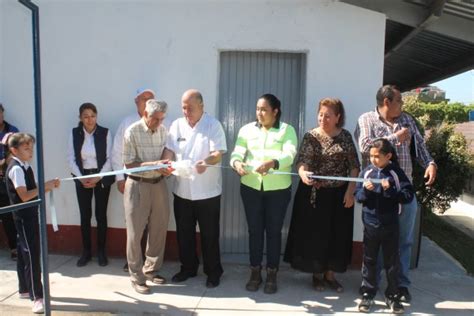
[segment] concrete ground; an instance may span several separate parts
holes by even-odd
[[[472,238],[474,239],[474,205],[459,200],[450,204],[452,205],[448,210],[441,214],[438,214],[440,218],[462,231]]]
[[[180,284],[168,284],[161,286],[152,286],[152,295],[140,295],[131,288],[128,277],[122,270],[124,259],[111,259],[108,267],[98,267],[96,260],[81,268],[75,267],[76,257],[61,255],[50,255],[50,280],[53,315],[73,315],[77,314],[102,315],[116,314],[123,315],[165,315],[248,316],[320,315],[324,314],[357,315],[358,289],[361,279],[359,270],[351,270],[337,277],[345,287],[345,292],[341,294],[328,290],[321,293],[312,289],[310,275],[294,271],[287,265],[282,266],[278,275],[279,291],[273,295],[265,295],[262,290],[254,293],[247,292],[244,287],[248,274],[248,266],[244,263],[236,263],[235,258],[224,257],[224,274],[219,287],[210,290],[204,286],[205,276],[200,272],[198,276]],[[412,271],[413,285],[411,289],[414,302],[406,305],[406,314],[417,315],[474,315],[474,278],[469,276],[453,259],[428,239],[424,238],[422,242],[421,257],[418,269]],[[6,251],[0,251],[0,315],[31,315],[31,301],[18,298],[15,264]],[[165,262],[161,274],[169,279],[179,268],[178,262]],[[390,314],[383,302],[383,297],[379,294],[372,314]]]

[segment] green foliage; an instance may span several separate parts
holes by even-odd
[[[427,211],[436,209],[442,212],[448,209],[451,202],[456,200],[461,195],[471,176],[474,176],[474,160],[472,155],[468,152],[468,148],[466,140],[463,135],[454,132],[454,123],[459,123],[468,121],[470,110],[474,110],[474,104],[466,106],[461,103],[452,103],[448,104],[445,102],[435,104],[422,102],[415,97],[406,97],[404,100],[404,110],[412,115],[415,119],[421,132],[428,131],[428,137],[426,143],[428,150],[438,165],[437,176],[435,183],[432,187],[426,187],[424,177],[425,170],[418,164],[414,162],[414,170],[413,175],[415,188],[417,192],[417,197],[421,205],[423,210]]]
[[[444,102],[438,103],[426,103],[419,100],[415,97],[412,96],[404,98],[404,110],[416,117],[427,130],[443,123],[459,123],[468,121],[469,117],[469,111],[474,109],[474,104],[467,106],[461,103],[448,103]]]
[[[417,197],[424,211],[437,209],[441,212],[446,211],[449,207],[451,202],[456,200],[462,194],[463,190],[466,186],[473,171],[473,157],[469,154],[466,140],[463,135],[454,132],[454,126],[450,124],[443,124],[430,129],[428,138],[426,142],[428,150],[438,165],[436,180],[432,187],[427,187],[424,183],[424,169],[419,166],[419,164],[414,164],[414,185],[417,192]]]

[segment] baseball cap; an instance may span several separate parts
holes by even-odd
[[[147,92],[153,94],[153,96],[156,96],[155,92],[153,90],[146,88],[141,88],[137,89],[135,98],[139,97],[142,94]]]

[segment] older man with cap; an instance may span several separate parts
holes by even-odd
[[[123,138],[126,130],[129,126],[138,121],[142,118],[145,109],[145,105],[148,100],[155,98],[155,94],[153,90],[149,89],[138,89],[135,98],[136,110],[137,111],[123,119],[118,128],[115,135],[114,140],[112,154],[112,164],[114,170],[118,170],[123,169],[122,150],[123,152]],[[125,185],[125,179],[124,175],[117,175],[116,178],[117,184],[117,188],[119,192],[123,194]]]
[[[136,107],[136,111],[132,114],[123,119],[118,128],[115,135],[113,144],[112,155],[112,165],[114,170],[120,170],[124,168],[122,156],[123,148],[123,139],[126,129],[131,125],[136,122],[140,120],[144,113],[145,107],[146,102],[151,99],[154,99],[155,95],[154,91],[150,89],[138,89],[134,100]],[[120,193],[124,194],[125,182],[125,176],[121,174],[116,176],[117,188]],[[145,244],[147,235],[146,228],[142,238],[142,245]],[[128,265],[126,262],[123,268],[125,272],[128,272]],[[145,251],[142,249],[142,253]]]
[[[127,259],[132,286],[139,294],[149,294],[150,290],[146,283],[146,279],[156,284],[161,284],[165,282],[164,278],[156,273],[162,265],[169,217],[169,206],[167,186],[163,178],[171,174],[171,168],[165,167],[160,169],[141,172],[128,175],[125,185],[124,194],[124,203],[127,234]],[[167,133],[165,127],[161,124],[165,118],[167,107],[165,102],[152,99],[147,101],[142,119],[132,124],[125,132],[123,143],[123,162],[126,168],[130,168],[168,164],[168,160],[161,160],[165,148]],[[148,227],[148,237],[144,265],[141,253],[140,242],[143,231],[146,226]]]
[[[221,168],[207,168],[208,165],[220,165],[222,154],[227,151],[225,135],[220,122],[213,117],[204,112],[204,105],[201,93],[194,89],[184,92],[181,100],[183,117],[176,120],[170,126],[164,158],[174,158],[178,161],[189,160],[195,167],[193,177],[177,177],[173,190],[174,198],[174,211],[176,223],[181,269],[172,279],[173,282],[181,282],[197,274],[199,263],[196,251],[196,224],[199,224],[201,236],[201,244],[204,272],[207,276],[206,287],[211,288],[218,286],[223,270],[220,257],[219,239],[220,200],[222,189]]]

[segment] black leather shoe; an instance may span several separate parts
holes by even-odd
[[[99,267],[100,266],[106,266],[108,265],[108,261],[107,257],[104,252],[99,252],[97,256],[98,260]]]
[[[124,266],[123,267],[123,271],[128,273],[129,271],[128,266],[128,262],[125,262]]]
[[[218,277],[208,277],[206,283],[206,287],[209,288],[214,288],[218,286],[219,286],[220,282],[220,278]]]
[[[89,254],[82,254],[78,261],[76,265],[79,267],[83,267],[83,266],[87,265],[87,264],[91,259],[91,255]]]
[[[182,282],[188,279],[189,278],[194,277],[198,274],[196,272],[184,271],[180,271],[172,277],[172,282],[179,283],[177,282]]]

